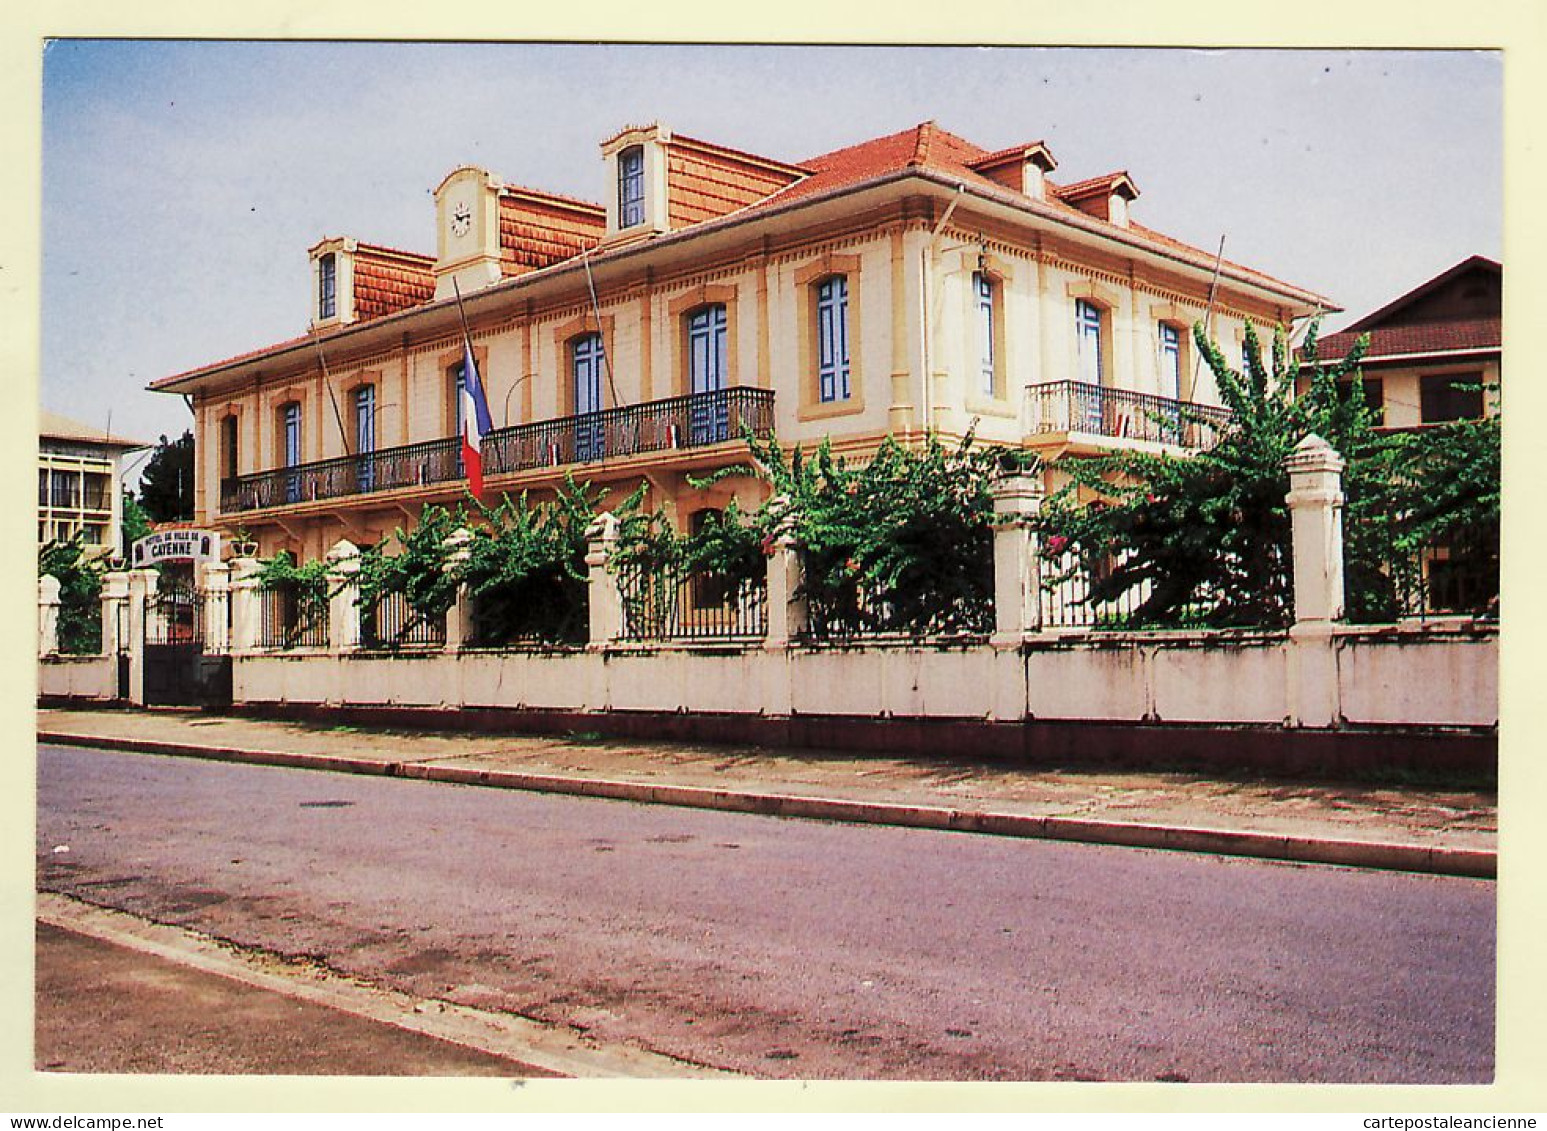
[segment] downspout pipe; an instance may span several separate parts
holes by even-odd
[[[922,407],[922,425],[927,432],[933,428],[932,378],[932,324],[934,317],[934,282],[939,238],[966,190],[965,184],[958,183],[954,195],[932,230],[929,241],[922,254],[921,267],[922,383],[920,403]]]

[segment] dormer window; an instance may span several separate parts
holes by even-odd
[[[619,193],[619,228],[623,229],[639,225],[645,221],[644,197],[644,152],[642,146],[633,146],[619,154],[618,163]]]
[[[336,257],[332,252],[320,257],[318,261],[318,320],[332,319],[336,313]]]

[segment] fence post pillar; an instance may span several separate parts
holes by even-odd
[[[328,644],[330,652],[339,653],[355,650],[360,644],[360,611],[358,603],[360,559],[360,550],[348,539],[340,539],[327,552],[324,559],[327,564],[326,579],[328,586]]]
[[[1296,626],[1311,622],[1334,622],[1343,616],[1345,603],[1342,513],[1344,498],[1340,479],[1346,462],[1323,438],[1308,434],[1285,461],[1291,484],[1286,500],[1291,511],[1292,537],[1294,616]]]
[[[1327,728],[1337,726],[1341,714],[1335,629],[1345,610],[1341,477],[1345,462],[1323,438],[1308,434],[1285,461],[1291,484],[1286,500],[1291,513],[1294,621],[1289,633],[1289,705],[1292,726]]]
[[[144,653],[149,601],[156,593],[159,583],[159,575],[155,569],[128,570],[128,633],[127,650],[130,656],[129,701],[137,705],[144,705]]]
[[[38,653],[39,658],[56,655],[59,651],[58,630],[59,613],[61,604],[59,579],[51,575],[45,574],[38,578]]]
[[[261,581],[258,575],[260,564],[255,558],[233,558],[230,589],[231,613],[231,645],[233,653],[250,653],[258,649],[261,632]]]
[[[995,518],[993,537],[993,590],[995,623],[991,643],[996,647],[1018,647],[1025,633],[1037,631],[1041,626],[1039,540],[1034,521],[1040,512],[1045,495],[1045,488],[1040,472],[1018,472],[997,477],[990,486]]]
[[[203,617],[204,621],[204,647],[207,652],[217,654],[225,653],[230,650],[229,607],[231,566],[227,561],[211,560],[202,564]]]
[[[121,638],[121,614],[127,602],[129,593],[129,580],[127,572],[114,570],[104,574],[100,593],[102,628],[102,654],[111,656],[127,650],[128,639]],[[124,635],[127,636],[127,625],[123,625]]]
[[[459,584],[456,588],[455,599],[447,611],[444,649],[455,654],[464,646],[471,623],[470,597],[466,587]],[[470,558],[469,544],[473,538],[472,532],[464,527],[453,531],[443,542],[441,547],[448,552],[442,564],[442,571],[447,574],[453,574]]]
[[[618,542],[619,521],[612,513],[602,512],[586,530],[588,546],[585,562],[588,568],[588,642],[592,649],[602,648],[621,634],[623,626],[622,600],[616,579],[607,567]]]
[[[798,541],[789,533],[776,536],[767,563],[767,594],[768,628],[764,647],[770,650],[783,650],[806,631],[808,607],[805,595],[801,592],[803,584],[803,562]]]

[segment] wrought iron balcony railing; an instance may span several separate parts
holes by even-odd
[[[738,439],[746,428],[763,437],[773,431],[773,390],[735,387],[498,429],[485,437],[482,446],[485,478],[542,467],[597,462],[640,454],[697,448]],[[256,473],[222,480],[220,509],[225,514],[455,481],[464,477],[460,438],[452,437]]]
[[[1228,409],[1064,379],[1031,387],[1029,431],[1033,434],[1055,432],[1080,433],[1169,444],[1190,448],[1210,447],[1231,415]]]

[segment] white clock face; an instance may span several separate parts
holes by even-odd
[[[455,206],[451,220],[451,229],[453,234],[458,237],[466,235],[470,229],[472,220],[472,214],[470,206],[464,201]]]

